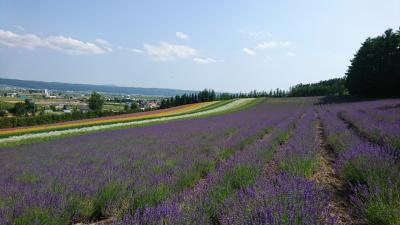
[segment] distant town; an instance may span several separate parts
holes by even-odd
[[[2,85],[0,88],[0,116],[14,116],[13,109],[16,103],[23,103],[28,101],[34,105],[34,114],[60,114],[71,113],[74,111],[78,111],[85,113],[89,111],[89,99],[93,91],[64,91],[45,89],[33,89]],[[104,102],[102,110],[117,113],[121,113],[127,111],[132,108],[132,103],[140,111],[145,111],[159,108],[163,96],[154,96],[134,95],[114,93],[99,93],[104,97]]]

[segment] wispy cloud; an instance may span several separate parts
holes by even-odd
[[[296,54],[293,52],[288,52],[287,51],[286,56],[290,57],[294,57]]]
[[[109,42],[105,40],[100,38],[96,38],[95,41],[97,43],[101,45],[110,45],[110,43]]]
[[[268,41],[269,42],[264,42],[257,45],[257,48],[262,49],[274,48],[279,47],[287,47],[291,45],[291,42],[288,41],[284,42]]]
[[[209,57],[205,58],[196,57],[192,59],[194,60],[193,61],[199,64],[208,64],[213,63],[222,62],[222,60],[217,60]]]
[[[248,48],[243,48],[243,52],[246,54],[251,55],[256,55],[256,53],[252,50]]]
[[[103,39],[99,38],[97,38],[96,37],[95,42],[103,47],[103,48],[109,52],[112,52],[111,44],[107,41]]]
[[[249,31],[244,29],[240,29],[239,32],[245,35],[252,37],[270,37],[273,35],[269,32],[267,32],[263,30],[253,31]]]
[[[127,49],[130,51],[134,53],[139,53],[140,54],[144,52],[143,50],[135,48],[131,48],[133,49]]]
[[[177,58],[187,58],[195,56],[199,53],[198,52],[197,50],[191,47],[184,45],[180,45],[172,44],[165,42],[161,42],[155,45],[145,44],[143,46],[143,51],[148,55],[154,60],[157,61],[169,61],[174,60]]]
[[[189,39],[189,35],[186,34],[182,32],[176,32],[176,37],[180,39],[185,39],[183,40],[188,39]]]
[[[21,31],[25,31],[25,28],[22,26],[18,26],[20,25],[16,26],[17,29]]]
[[[201,64],[211,64],[216,63],[223,62],[223,60],[216,59],[209,57],[203,57],[199,56],[199,51],[192,47],[185,45],[172,44],[167,42],[160,42],[156,44],[143,44],[143,48],[139,49],[137,48],[127,48],[120,46],[116,47],[120,50],[126,51],[139,54],[145,54],[149,56],[153,60],[157,62],[173,61],[179,59],[192,59],[194,63]]]
[[[55,50],[67,54],[74,55],[97,54],[102,54],[113,50],[109,47],[103,47],[90,42],[85,42],[75,39],[69,37],[61,36],[52,36],[40,37],[36,35],[32,34],[24,34],[20,35],[13,32],[0,29],[0,44],[2,44],[9,47],[22,48],[33,50],[37,48],[45,48]]]
[[[117,49],[121,51],[125,51],[133,53],[137,53],[140,54],[145,52],[141,49],[135,48],[130,48],[124,47],[120,45],[116,47],[118,48]]]

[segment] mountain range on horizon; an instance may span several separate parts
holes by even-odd
[[[108,93],[128,94],[139,95],[162,96],[171,96],[194,93],[197,91],[189,90],[185,90],[165,88],[154,88],[132,87],[125,87],[113,85],[103,85],[85,84],[81,84],[58,82],[35,81],[29,80],[25,80],[5,78],[0,78],[0,84],[24,88],[39,89],[46,89],[62,91],[94,91]]]

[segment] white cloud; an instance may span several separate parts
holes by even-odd
[[[136,48],[127,48],[120,45],[119,44],[116,48],[121,51],[125,51],[133,53],[137,53],[140,54],[144,52],[143,50]]]
[[[285,42],[279,42],[279,45],[283,47],[286,47],[291,45],[291,42],[287,41]]]
[[[188,39],[189,37],[190,36],[182,32],[176,32],[176,37],[178,37],[180,39]]]
[[[143,47],[144,52],[152,58],[153,60],[158,61],[169,61],[174,60],[177,58],[186,58],[190,57],[195,56],[199,53],[197,50],[191,47],[184,45],[180,45],[172,44],[165,42],[161,42],[156,45],[144,44]]]
[[[255,31],[249,31],[244,29],[240,29],[239,32],[245,35],[252,37],[271,37],[272,35],[272,34],[263,30]]]
[[[95,41],[97,44],[104,45],[110,45],[109,42],[105,40],[100,38],[96,38]]]
[[[269,41],[271,42],[264,42],[262,43],[257,45],[257,48],[261,49],[270,48],[274,48],[278,46],[278,43],[273,41]]]
[[[75,39],[67,37],[61,36],[54,36],[40,37],[36,35],[32,34],[25,34],[21,35],[8,31],[0,29],[0,43],[9,47],[13,47],[24,48],[32,50],[38,48],[46,48],[58,51],[64,53],[73,55],[96,54],[101,54],[112,51],[112,49],[108,47],[102,47],[90,42],[85,42]]]
[[[267,41],[269,42],[264,42],[257,45],[257,48],[262,49],[274,48],[279,47],[287,47],[291,45],[291,42],[281,42],[271,41]]]
[[[45,44],[48,48],[56,50],[65,53],[73,55],[94,54],[102,54],[110,51],[110,49],[108,48],[103,48],[93,43],[87,42],[82,42],[82,41],[67,37],[61,36],[50,36],[43,39],[43,40]]]
[[[109,42],[105,40],[100,38],[97,38],[96,37],[95,42],[100,45],[108,52],[112,52],[114,50],[110,47],[112,46]]]
[[[196,57],[192,59],[194,60],[193,61],[199,64],[207,64],[221,62],[221,60],[217,60],[209,57],[205,58],[202,58]]]
[[[199,53],[197,49],[191,47],[186,45],[181,45],[173,44],[165,42],[160,42],[156,44],[144,44],[142,49],[132,48],[126,48],[119,46],[121,50],[125,50],[134,53],[142,54],[143,53],[149,56],[152,60],[160,62],[165,61],[172,61],[178,59],[192,59],[194,63],[201,64],[210,64],[214,63],[223,62],[223,60],[220,60],[209,57],[198,57]]]
[[[134,48],[130,49],[127,49],[130,51],[134,53],[140,53],[138,54],[143,53],[143,50],[138,49]]]
[[[290,57],[294,57],[296,54],[293,52],[288,52],[287,51],[286,56]]]
[[[19,47],[33,50],[34,48],[39,47],[43,45],[42,39],[39,37],[35,35],[30,34],[24,35],[19,35],[10,31],[8,31],[0,29],[0,43],[9,47]]]
[[[249,55],[256,55],[256,53],[252,50],[248,48],[243,48],[243,52]]]

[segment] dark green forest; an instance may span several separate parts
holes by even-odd
[[[373,38],[369,37],[364,41],[352,60],[345,77],[332,79],[308,84],[299,84],[289,89],[288,96],[291,97],[320,96],[335,96],[350,95],[360,97],[391,97],[400,96],[400,29],[395,32],[391,29],[387,29],[382,35]]]
[[[389,97],[400,96],[400,29],[395,32],[391,29],[387,29],[384,34],[374,38],[367,38],[355,55],[355,57],[351,60],[351,64],[346,74],[346,85],[351,95],[367,97]]]
[[[346,79],[342,78],[334,78],[316,83],[304,84],[299,84],[295,86],[290,88],[290,90],[288,94],[289,97],[295,97],[316,96],[337,96],[346,95],[348,92],[345,86]]]

